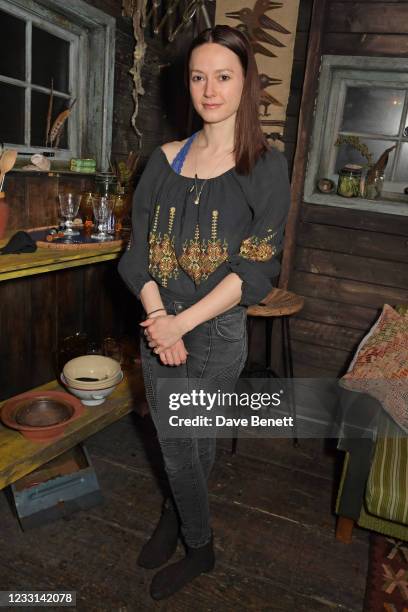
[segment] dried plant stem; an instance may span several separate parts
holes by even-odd
[[[373,165],[372,164],[372,160],[373,156],[369,150],[367,146],[360,141],[359,137],[355,136],[349,136],[339,135],[335,143],[335,146],[339,146],[343,144],[347,144],[351,146],[356,150],[364,157],[366,158],[369,166]]]
[[[138,99],[138,95],[144,95],[145,91],[142,84],[141,74],[146,48],[146,44],[144,38],[144,33],[142,25],[146,20],[146,8],[147,0],[124,0],[123,5],[123,13],[127,16],[132,18],[134,38],[136,42],[133,57],[133,65],[129,72],[132,76],[134,84],[132,94],[134,102],[134,111],[132,115],[131,122],[133,128],[139,140],[139,148],[142,144],[142,134],[136,124],[136,120],[139,108]]]
[[[45,141],[45,147],[48,147],[50,129],[51,125],[52,112],[53,100],[53,79],[51,79],[51,89],[50,93],[48,109],[47,116],[46,128]]]

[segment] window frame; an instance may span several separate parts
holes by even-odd
[[[70,41],[70,71],[69,94],[63,97],[77,98],[68,123],[70,149],[58,150],[47,147],[24,145],[12,145],[18,150],[23,153],[43,152],[55,152],[55,161],[66,161],[72,157],[96,157],[98,169],[108,170],[112,140],[114,76],[115,19],[102,11],[91,6],[81,0],[0,0],[0,9],[17,17],[31,20],[32,24],[60,37]],[[31,91],[49,91],[39,86],[31,86],[27,81],[27,56],[31,49],[26,49],[26,62],[25,139],[30,128],[29,109],[27,99],[31,95]],[[13,84],[23,82],[2,76],[2,82]]]
[[[304,188],[304,200],[310,203],[381,212],[387,214],[408,215],[408,196],[393,190],[408,186],[408,176],[406,182],[384,182],[383,198],[376,200],[369,200],[362,198],[345,198],[334,194],[325,194],[318,191],[316,185],[317,178],[330,178],[337,185],[338,175],[335,171],[336,148],[334,144],[338,135],[343,113],[347,85],[384,87],[388,84],[390,88],[408,90],[408,58],[383,58],[364,56],[349,56],[323,55],[320,67],[319,83],[314,108],[314,118],[311,141],[309,149]],[[408,142],[408,137],[400,138],[400,133],[395,137],[370,134],[378,140],[384,140]],[[407,111],[408,103],[408,93],[404,102],[403,113]],[[360,134],[363,139],[369,133]],[[357,136],[359,132],[348,132]]]

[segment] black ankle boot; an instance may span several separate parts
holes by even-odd
[[[170,500],[166,500],[163,506],[162,513],[159,522],[150,538],[143,547],[139,555],[137,562],[139,566],[149,569],[153,569],[159,567],[167,562],[172,556],[176,550],[180,527],[178,515],[176,510]]]
[[[209,572],[214,568],[215,562],[215,558],[213,546],[213,535],[211,535],[211,540],[206,544],[199,548],[193,548],[187,547],[187,553],[185,558],[160,570],[153,578],[150,589],[150,593],[153,599],[160,600],[170,596],[178,591],[202,573]]]

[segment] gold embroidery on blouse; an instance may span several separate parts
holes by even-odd
[[[245,239],[241,242],[239,254],[244,258],[253,261],[259,261],[263,262],[271,259],[275,255],[277,250],[275,245],[268,244],[270,241],[275,238],[277,234],[276,232],[271,234],[272,230],[268,229],[268,235],[262,239],[256,236],[251,236]]]
[[[225,239],[223,243],[217,237],[218,210],[212,210],[211,236],[210,240],[200,240],[199,229],[199,225],[196,226],[194,238],[184,242],[183,247],[183,252],[179,259],[179,264],[183,269],[194,281],[197,285],[208,278],[210,274],[216,270],[228,257],[228,244]]]
[[[174,239],[171,235],[173,228],[176,207],[171,207],[169,211],[168,231],[162,237],[160,232],[157,234],[157,228],[160,209],[160,205],[156,206],[154,221],[149,238],[149,272],[161,281],[164,287],[167,287],[167,283],[169,278],[177,279],[179,274],[178,264],[174,248]]]
[[[193,279],[196,284],[199,284],[202,272],[201,269],[201,249],[198,224],[197,223],[195,230],[194,238],[184,242],[183,247],[183,252],[179,259],[179,264],[188,275]]]
[[[162,235],[157,231],[160,209],[159,203],[156,208],[151,232],[149,238],[149,271],[166,287],[169,279],[177,279],[179,275],[179,266],[187,273],[197,285],[206,280],[222,263],[228,259],[228,243],[224,238],[223,243],[217,236],[219,211],[212,210],[211,231],[210,240],[200,239],[200,230],[197,223],[193,239],[186,240],[183,244],[183,248],[181,256],[178,260],[175,251],[175,238],[171,235],[173,230],[176,208],[172,206],[169,211],[168,230]],[[276,244],[270,244],[276,237],[278,233],[269,228],[265,237],[251,236],[241,242],[239,253],[243,258],[253,261],[264,262],[270,260],[277,252]]]

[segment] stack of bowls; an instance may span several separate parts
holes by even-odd
[[[112,358],[99,355],[85,355],[73,359],[67,362],[64,367],[61,375],[61,379],[63,383],[72,394],[79,398],[84,405],[91,406],[101,405],[123,379],[123,374],[120,363]]]

